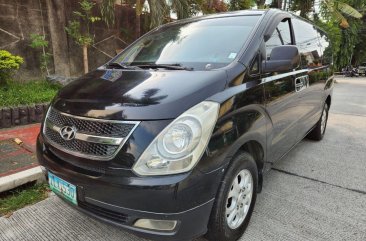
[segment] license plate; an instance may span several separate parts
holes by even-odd
[[[76,186],[64,180],[49,172],[48,173],[48,177],[49,181],[50,189],[57,194],[63,197],[67,200],[71,202],[76,205],[77,205],[77,201]]]

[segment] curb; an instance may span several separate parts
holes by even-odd
[[[7,191],[22,185],[33,181],[42,182],[46,181],[45,180],[45,171],[43,167],[39,166],[37,166],[20,172],[3,177],[0,178],[0,193],[6,191]]]
[[[43,103],[41,104],[36,104],[23,106],[13,107],[9,107],[11,108],[6,107],[0,108],[0,129],[3,128],[9,128],[15,126],[30,124],[34,123],[38,123],[42,121],[43,117],[47,110],[49,103]]]

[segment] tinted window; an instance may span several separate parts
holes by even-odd
[[[332,49],[330,44],[330,40],[328,36],[323,32],[319,30],[318,31],[320,36],[319,40],[321,49],[322,49],[322,53],[321,60],[323,65],[327,65],[332,64]]]
[[[296,44],[299,49],[301,57],[301,64],[302,68],[313,68],[321,66],[323,61],[323,50],[329,47],[329,42],[324,38],[322,39],[317,29],[312,25],[304,21],[295,18],[292,22],[293,22],[294,31]],[[329,54],[331,55],[331,51],[329,48]],[[322,45],[324,45],[322,50]]]
[[[284,22],[280,22],[278,26],[276,28],[270,39],[266,42],[266,51],[267,59],[268,59],[273,48],[278,46],[285,45],[291,45],[292,43],[291,33],[290,29],[289,20],[285,20]]]
[[[238,17],[215,18],[186,23],[181,23],[163,27],[144,37],[119,55],[114,61],[129,65],[134,65],[150,63],[163,64],[180,64],[189,67],[199,68],[203,66],[210,66],[210,69],[222,67],[230,63],[236,58],[258,20],[261,16],[240,16]]]

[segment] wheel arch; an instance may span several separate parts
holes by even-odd
[[[328,107],[328,109],[331,105],[331,95],[328,95],[325,102],[327,103]]]
[[[258,142],[254,140],[252,140],[245,143],[240,147],[239,151],[244,151],[248,153],[252,156],[256,163],[258,171],[258,191],[259,193],[262,189],[263,179],[264,159],[264,153],[265,155],[264,147]]]
[[[252,156],[257,166],[258,172],[258,192],[260,192],[262,188],[263,180],[263,173],[265,164],[266,156],[266,150],[265,139],[260,137],[259,133],[254,132],[252,133],[246,133],[240,138],[236,142],[232,147],[227,157],[227,162],[228,166],[231,164],[237,154],[241,152],[246,152]]]

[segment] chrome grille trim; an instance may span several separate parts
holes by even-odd
[[[119,138],[107,137],[91,135],[77,132],[75,135],[75,139],[81,140],[83,141],[97,143],[102,144],[115,145],[119,145],[123,142],[124,138]],[[60,132],[61,128],[61,127],[55,125],[51,122],[47,120],[46,120],[45,126],[57,132]]]
[[[108,120],[86,117],[76,116],[66,113],[60,112],[54,108],[50,108],[47,114],[47,119],[51,121],[58,126],[62,124],[62,122],[68,122],[69,125],[73,125],[81,132],[88,134],[112,137],[126,137],[129,133],[131,128],[135,125],[139,123],[135,121],[126,121]],[[87,127],[92,128],[93,132],[91,134]],[[130,128],[124,129],[127,127],[132,127]]]
[[[113,159],[118,153],[134,131],[137,127],[140,121],[127,121],[107,120],[92,118],[76,116],[61,112],[50,107],[47,112],[42,132],[43,132],[43,136],[48,143],[54,147],[66,153],[79,157],[100,161],[107,161]],[[54,123],[49,119],[49,115],[51,111],[55,112],[59,115],[64,116],[71,119],[71,120],[75,119],[92,123],[95,128],[96,124],[94,123],[104,123],[122,125],[124,124],[133,126],[125,137],[112,137],[113,133],[107,133],[107,136],[90,134],[91,132],[83,130],[77,130],[75,137],[73,141],[79,141],[82,146],[88,150],[98,145],[104,148],[98,148],[105,151],[101,152],[109,153],[113,150],[113,154],[97,155],[84,153],[80,151],[71,150],[76,148],[73,147],[81,145],[73,145],[72,148],[65,141],[64,146],[50,139],[55,139],[53,135],[57,133],[59,136],[60,130],[63,127]],[[93,146],[84,147],[89,144]],[[51,131],[56,132],[54,133],[47,133]],[[112,129],[108,129],[109,132]]]

